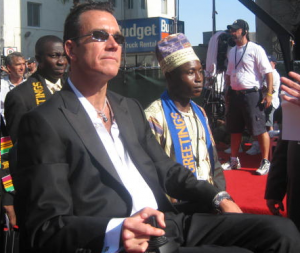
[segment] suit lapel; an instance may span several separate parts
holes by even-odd
[[[138,139],[137,133],[135,132],[135,128],[133,124],[132,116],[129,109],[125,98],[120,96],[113,96],[108,90],[107,96],[110,103],[115,116],[116,121],[118,125],[122,141],[123,144],[125,149],[131,154],[131,160],[136,160],[133,158],[138,157],[138,162],[143,158],[139,156],[139,152],[141,151],[141,147],[139,142]],[[140,165],[139,167],[136,163],[136,167],[139,169]]]
[[[64,102],[64,106],[61,106],[61,109],[69,123],[78,135],[88,151],[100,165],[102,167],[110,173],[118,182],[122,184],[122,183],[108,155],[104,156],[100,154],[107,154],[106,150],[97,133],[88,115],[78,99],[68,84],[61,90],[60,94]]]
[[[108,92],[108,99],[112,107],[116,120],[118,124],[121,137],[124,148],[129,152],[130,156],[136,167],[149,185],[152,182],[157,182],[157,178],[153,167],[149,168],[149,157],[143,152],[143,148],[140,143],[138,139],[137,133],[135,132],[135,128],[134,123],[132,119],[132,116],[129,109],[125,98],[121,97],[111,96],[111,92]]]
[[[115,117],[118,124],[120,133],[123,138],[123,140],[127,141],[129,137],[135,138],[137,136],[134,134],[134,130],[133,125],[126,101],[125,101],[124,97],[120,97],[112,96],[112,95],[108,90],[107,96],[113,111]],[[133,142],[136,139],[132,139]],[[121,125],[122,127],[119,126]]]
[[[123,144],[125,149],[129,152],[130,156],[136,167],[146,182],[153,192],[159,207],[161,207],[161,210],[166,210],[174,212],[177,212],[171,204],[167,198],[165,193],[158,183],[159,181],[158,176],[154,167],[152,160],[150,163],[150,157],[145,152],[143,147],[140,142],[138,134],[135,132],[135,128],[134,124],[141,124],[142,127],[143,122],[138,122],[133,120],[134,115],[132,115],[128,105],[124,97],[116,96],[112,96],[108,90],[107,96],[112,107],[114,113],[118,124]]]

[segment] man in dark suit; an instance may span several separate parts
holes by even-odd
[[[124,38],[107,2],[96,2],[77,6],[66,19],[64,31],[65,50],[70,63],[70,76],[67,83],[60,92],[55,93],[50,100],[25,115],[22,119],[18,135],[18,168],[15,177],[17,217],[20,225],[21,237],[26,252],[116,252],[120,251],[133,252],[146,252],[150,236],[160,236],[164,234],[179,246],[197,247],[195,252],[252,252],[241,247],[259,252],[274,249],[274,252],[296,252],[300,249],[299,234],[293,224],[287,219],[270,216],[260,216],[240,214],[241,211],[226,192],[221,192],[205,181],[197,180],[190,171],[170,159],[164,152],[153,135],[142,108],[137,101],[123,97],[107,90],[107,82],[117,75],[121,60],[121,51]],[[191,216],[178,213],[175,208],[169,201],[166,194],[176,199],[193,202],[200,206],[205,205],[218,208],[223,212],[235,212],[239,214],[209,215],[196,214]],[[160,229],[153,227],[148,222],[150,216],[155,216]]]
[[[9,92],[6,97],[4,106],[5,110],[5,117],[8,131],[14,144],[16,141],[18,128],[22,116],[27,112],[48,100],[54,92],[62,87],[63,83],[63,76],[68,63],[64,52],[62,40],[56,36],[48,35],[40,38],[36,43],[35,47],[36,59],[39,63],[37,71],[28,78],[29,79]]]

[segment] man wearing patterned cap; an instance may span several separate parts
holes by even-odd
[[[147,119],[156,138],[167,154],[174,160],[182,164],[193,173],[198,180],[205,180],[214,185],[221,190],[225,190],[225,180],[220,162],[219,162],[213,138],[210,131],[207,118],[204,110],[193,102],[191,98],[200,96],[203,86],[204,79],[202,66],[200,61],[184,34],[173,34],[158,42],[156,50],[157,57],[167,81],[167,89],[161,96],[161,98],[153,102],[145,111]],[[176,122],[181,122],[179,127]]]
[[[121,96],[107,89],[108,81],[117,75],[121,60],[121,54],[124,37],[114,16],[108,2],[92,2],[79,5],[71,11],[66,20],[64,32],[65,50],[70,62],[70,75],[65,86],[42,105],[24,115],[18,138],[18,166],[15,177],[17,216],[20,226],[22,241],[27,245],[25,252],[59,252],[72,253],[76,252],[107,253],[126,252],[131,253],[146,252],[149,244],[150,236],[160,236],[165,235],[178,246],[198,248],[187,252],[250,252],[239,247],[253,249],[258,248],[257,252],[270,252],[272,248],[283,253],[300,252],[300,236],[291,222],[283,218],[240,214],[241,210],[226,194],[205,181],[196,179],[190,171],[167,156],[152,133],[141,106],[136,100]],[[190,216],[179,213],[165,195],[178,199],[193,202],[198,206],[207,206],[213,211],[214,207],[220,208],[222,215],[197,214]],[[155,216],[160,229],[149,224],[149,216]]]

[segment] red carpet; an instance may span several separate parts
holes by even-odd
[[[228,171],[224,171],[225,176],[227,184],[227,190],[235,201],[241,208],[245,213],[267,214],[271,214],[266,205],[266,202],[264,198],[265,187],[266,185],[267,176],[261,176],[255,175],[255,171],[259,166],[261,159],[261,155],[248,155],[244,152],[239,154],[239,156],[242,168],[239,170]],[[222,164],[228,160],[230,155],[223,152],[227,147],[222,144],[218,144],[217,147],[220,160]],[[286,216],[286,207],[283,215]],[[285,206],[285,200],[284,203]]]

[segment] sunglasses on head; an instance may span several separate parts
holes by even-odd
[[[123,45],[125,41],[125,37],[121,34],[111,34],[107,33],[106,31],[102,30],[96,30],[92,32],[92,33],[76,37],[69,39],[72,40],[76,40],[85,37],[91,36],[93,40],[95,40],[100,42],[104,42],[108,40],[110,34],[111,35],[113,37],[116,42],[117,43],[121,45],[122,43]]]

